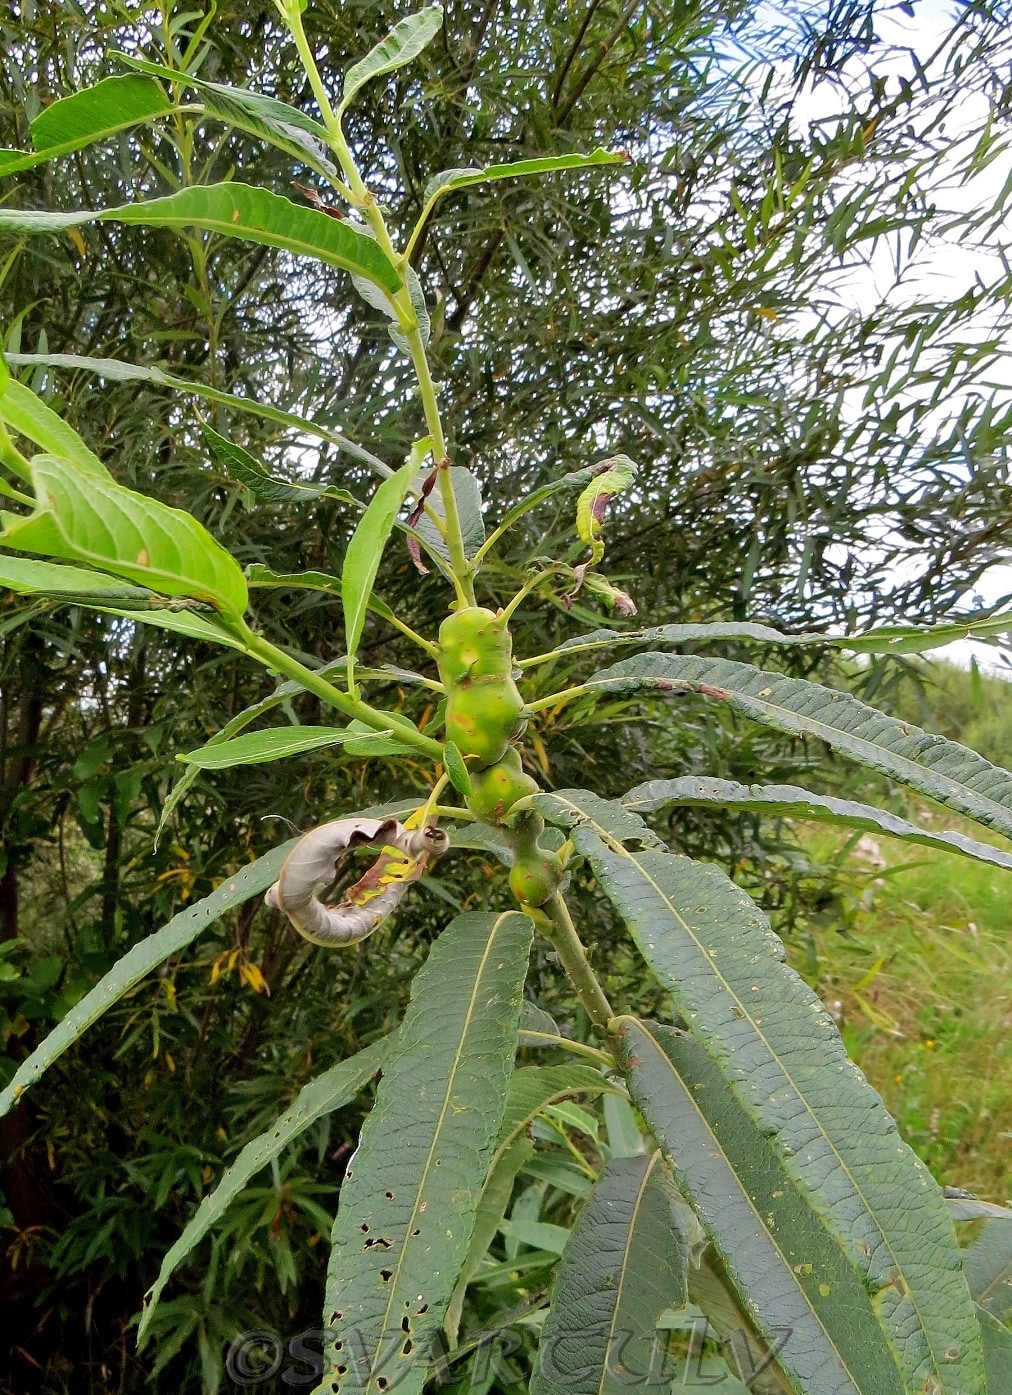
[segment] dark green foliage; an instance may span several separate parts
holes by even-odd
[[[998,6],[965,9],[927,83],[882,78],[893,56],[863,9],[787,10],[776,33],[752,6],[640,4],[618,10],[590,2],[580,14],[556,5],[448,5],[445,26],[410,66],[363,88],[345,122],[351,143],[400,236],[418,216],[432,172],[610,147],[630,150],[634,164],[489,185],[456,181],[416,243],[413,261],[432,316],[429,345],[454,461],[471,467],[463,519],[469,555],[482,544],[476,476],[491,524],[544,487],[542,506],[490,552],[486,602],[504,601],[552,555],[581,560],[560,475],[621,450],[642,463],[639,486],[610,509],[609,573],[635,597],[643,624],[756,619],[790,630],[944,617],[996,554],[1008,512],[1008,402],[987,380],[1001,341],[1001,278],[929,303],[925,293],[849,312],[830,287],[843,266],[911,248],[947,236],[935,192],[944,171],[976,172],[990,159],[990,127],[953,149],[944,128],[971,91],[1002,115],[1008,39]],[[58,237],[0,237],[0,315],[15,372],[74,426],[120,486],[190,514],[244,566],[268,568],[290,584],[254,586],[251,623],[286,652],[324,664],[343,654],[339,585],[350,539],[379,473],[399,467],[422,426],[406,361],[390,347],[388,312],[353,295],[344,273],[259,243],[91,220],[91,212],[229,177],[304,206],[304,222],[341,249],[367,241],[311,207],[292,181],[323,191],[315,104],[278,16],[269,4],[240,0],[198,34],[195,14],[147,12],[142,35],[115,6],[26,4],[0,20],[0,144],[41,150],[53,100],[126,70],[119,49],[198,73],[173,99],[206,98],[200,123],[139,128],[4,178],[5,211],[60,211],[75,223]],[[214,1389],[235,1332],[265,1325],[288,1337],[319,1326],[327,1234],[363,1110],[324,1117],[243,1192],[220,1230],[190,1257],[154,1320],[157,1357],[135,1354],[132,1321],[165,1253],[227,1165],[319,1074],[396,1027],[414,974],[453,908],[494,912],[508,903],[505,868],[458,851],[437,883],[359,956],[318,955],[252,899],[123,998],[0,1128],[4,1197],[0,1299],[20,1340],[0,1387],[108,1391]],[[156,849],[152,845],[179,763],[247,709],[305,728],[333,719],[307,691],[274,687],[246,658],[119,614],[5,593],[2,627],[0,966],[1,1085],[122,955],[300,828],[396,798],[407,811],[429,793],[424,764],[404,749],[335,747],[285,763],[192,774]],[[589,783],[609,797],[659,773],[776,782],[806,778],[818,757],[686,699],[677,727],[622,696],[540,714],[510,794]],[[491,1232],[491,1267],[458,1303],[465,1337],[543,1299],[561,1236],[611,1145],[572,1112],[534,1123],[541,1169],[517,1152],[498,1188],[513,1231]],[[438,563],[421,578],[394,532],[378,598],[355,611],[356,672],[368,698],[434,732],[440,720],[433,668],[403,627],[431,637],[446,609]],[[578,874],[571,897],[612,1000],[652,1014],[664,1010],[610,910]],[[407,7],[328,3],[305,12],[330,88]],[[524,659],[613,618],[549,574],[513,618]],[[679,849],[734,864],[761,852],[748,816],[706,809],[680,816],[672,835]],[[540,941],[528,984],[581,1041],[585,1015]],[[801,95],[809,79],[846,80],[868,58],[836,121],[807,125]],[[531,704],[586,675],[586,660],[565,653],[528,671],[518,691]],[[42,362],[67,352],[159,370],[139,377]],[[836,672],[818,649],[762,661],[817,679]],[[522,1344],[491,1378],[506,1387],[532,1370],[530,1331]],[[954,736],[1002,760],[1001,736],[955,719]],[[222,94],[224,86],[259,91],[299,113],[279,138],[279,109]],[[1002,201],[958,229],[985,241]],[[203,401],[174,391],[158,374],[207,386]],[[756,655],[729,634],[718,651],[732,661]],[[159,107],[152,81],[118,87]],[[269,403],[266,415],[239,410],[235,398]]]

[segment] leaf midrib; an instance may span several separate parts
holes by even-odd
[[[746,1005],[718,968],[696,935],[667,896],[637,859],[623,845],[590,819],[585,820],[616,853],[629,859],[667,907],[701,954],[724,989],[748,1021],[791,1087],[820,1136],[825,1140],[872,1221],[881,1240],[902,1276],[904,1270],[889,1239],[882,1230],[877,1216],[836,1145],[826,1132],[781,1057],[772,1047]],[[930,1356],[932,1369],[945,1389],[943,1376],[924,1316],[909,1284],[905,1284],[906,1294],[917,1316]],[[583,813],[574,805],[570,804],[576,813]]]
[[[784,714],[781,718],[787,731],[825,741],[829,746],[839,746],[838,742],[823,734],[827,732],[846,737],[850,742],[873,755],[885,753],[905,768],[922,776],[928,775],[964,805],[969,802],[966,796],[970,795],[985,808],[994,811],[992,818],[1005,826],[1000,830],[1012,837],[1012,811],[1006,806],[941,772],[842,727],[833,727],[823,720],[798,713],[794,710],[756,694],[730,688],[729,699],[761,706],[772,715]],[[648,675],[631,673],[626,675],[591,679],[587,685],[594,689],[604,689],[612,685],[619,687],[635,680],[646,685],[657,682]],[[669,681],[680,682],[688,689],[698,691],[701,686],[707,686],[704,679],[673,678]],[[753,673],[774,680],[792,681],[787,675],[767,672],[756,668]],[[860,754],[852,751],[845,753],[862,763],[875,767],[873,761],[864,760]],[[834,694],[858,702],[850,695],[826,688],[831,701]],[[967,810],[970,817],[980,817]],[[673,656],[661,655],[666,661]],[[876,715],[874,709],[868,708],[871,714]],[[742,665],[748,670],[754,666]]]
[[[483,951],[468,1004],[464,1029],[457,1043],[443,1101],[405,1232],[405,1240],[394,1268],[394,1273],[389,1285],[389,1296],[379,1331],[381,1343],[393,1310],[403,1267],[411,1247],[411,1232],[415,1227],[419,1203],[432,1168],[432,1159],[449,1107],[454,1082],[461,1063],[464,1045],[469,1035],[474,1016],[475,1004],[491,952],[502,922],[519,912],[506,910],[496,919]],[[371,1370],[361,1395],[368,1395],[374,1385],[374,1375]]]
[[[597,1386],[597,1395],[602,1395],[608,1371],[608,1358],[620,1311],[628,1273],[628,1263],[637,1221],[645,1193],[656,1166],[661,1156],[660,1152],[655,1152],[649,1163],[636,1194],[623,1248],[622,1263],[619,1283],[609,1324],[607,1341],[605,1347],[605,1356]]]
[[[695,1098],[656,1039],[643,1022],[629,1017],[651,1042],[661,1060],[662,1065],[677,1079],[701,1124],[713,1141],[728,1169],[739,1183],[739,1193],[755,1217],[761,1231],[766,1234],[773,1248],[782,1261],[784,1269],[818,1327],[824,1334],[827,1341],[840,1360],[841,1365],[853,1385],[856,1395],[861,1395],[861,1388],[833,1337],[824,1324],[805,1289],[800,1283],[789,1258],[783,1252],[774,1234],[765,1223],[740,1179],[718,1136],[702,1113]]]

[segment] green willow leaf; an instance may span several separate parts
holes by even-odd
[[[94,598],[104,592],[112,592],[114,598],[135,599],[139,602],[157,598],[147,588],[127,586],[122,580],[104,573],[77,567],[0,554],[0,585],[21,594],[66,595],[69,601],[78,596]]]
[[[1012,1316],[1012,1221],[1004,1219],[986,1221],[978,1237],[962,1253],[963,1267],[972,1296],[979,1306],[987,1310],[998,1322],[1007,1323]]]
[[[615,152],[599,147],[587,154],[575,153],[558,156],[536,158],[478,168],[459,168],[442,171],[430,180],[424,191],[423,202],[428,203],[433,197],[482,183],[526,177],[559,171],[628,163],[630,158],[626,152]]]
[[[477,1205],[475,1221],[467,1254],[444,1320],[444,1329],[452,1349],[456,1346],[467,1288],[480,1271],[483,1259],[499,1230],[511,1198],[516,1175],[535,1157],[535,1146],[524,1136],[516,1139],[497,1157],[490,1170]]]
[[[700,693],[761,724],[791,734],[821,740],[864,765],[901,782],[994,830],[1012,838],[1012,775],[971,750],[886,715],[846,693],[729,660],[651,653],[624,660],[590,679],[586,685],[591,691],[622,692]]]
[[[384,549],[399,511],[411,490],[418,468],[414,452],[408,462],[397,472],[378,486],[348,545],[342,570],[341,595],[345,621],[347,655],[350,662],[354,657],[363,631],[365,616]]]
[[[480,483],[472,471],[462,466],[450,466],[450,472],[464,547],[465,556],[472,557],[485,541],[485,531]],[[414,530],[429,551],[448,560],[449,549],[430,518],[423,513]],[[434,490],[427,500],[429,508],[441,519],[445,519],[441,492]]]
[[[383,479],[394,472],[373,454],[341,434],[288,411],[222,391],[200,382],[179,378],[154,366],[136,365],[113,359],[64,354],[7,354],[8,361],[15,366],[38,366],[92,373],[111,381],[141,381],[212,401],[218,404],[290,427],[302,434],[327,441],[364,463]],[[65,446],[60,448],[46,442],[37,442],[50,452],[71,457],[71,453]]]
[[[246,653],[244,644],[210,618],[184,610],[174,610],[165,598],[144,588],[129,586],[116,577],[80,568],[15,557],[0,553],[0,586],[17,593],[77,606],[174,632],[195,640],[221,645]]]
[[[663,849],[666,845],[638,814],[617,801],[604,799],[588,790],[563,790],[534,795],[531,801],[536,810],[551,822],[568,828],[589,821],[600,830],[620,842],[635,841],[647,847]]]
[[[305,255],[362,276],[394,293],[401,288],[400,275],[374,239],[356,231],[348,220],[337,220],[318,210],[298,205],[267,190],[239,183],[231,182],[187,188],[169,196],[97,211],[57,213],[0,208],[0,230],[29,233],[55,232],[70,227],[101,221],[177,229],[196,228]]]
[[[317,1390],[328,1393],[344,1389],[371,1395],[395,1384],[403,1395],[417,1395],[470,1242],[478,1199],[502,1124],[533,927],[529,918],[515,911],[500,914],[468,913],[457,917],[439,938],[414,982],[396,1051],[384,1075],[341,1190],[326,1289],[325,1323],[332,1368]]]
[[[175,109],[157,84],[142,77],[128,75],[108,77],[91,87],[54,102],[40,113],[30,125],[35,154],[11,150],[0,151],[0,176],[26,169],[89,145],[130,127],[170,113]]]
[[[996,1219],[1012,1222],[1012,1209],[983,1201],[966,1192],[947,1187],[943,1189],[950,1215],[956,1221]]]
[[[112,479],[110,473],[77,433],[33,392],[14,378],[8,378],[0,392],[0,418],[12,429],[47,452],[70,461],[82,472],[106,480]],[[16,356],[10,354],[9,360],[13,362]]]
[[[85,475],[73,464],[54,456],[39,455],[32,460],[32,474],[37,503],[36,513],[26,517],[4,515],[5,529],[0,539],[12,548],[87,563],[167,596],[185,596],[200,600],[233,617],[241,617],[248,600],[245,578],[234,560],[191,515],[96,476]]]
[[[158,931],[133,946],[61,1021],[19,1067],[9,1084],[0,1094],[0,1116],[6,1114],[28,1088],[115,1003],[154,969],[184,948],[226,912],[263,892],[276,881],[282,865],[299,839],[291,839],[227,879],[213,893],[183,910]]]
[[[685,1033],[626,1017],[620,1019],[619,1036],[631,1094],[671,1165],[680,1190],[699,1216],[764,1338],[778,1350],[778,1358],[800,1395],[902,1395],[906,1390],[877,1319],[863,1276],[849,1263],[819,1210],[785,1167],[700,1044]]]
[[[343,744],[356,734],[348,728],[310,727],[282,727],[244,735],[177,755],[176,760],[207,770],[218,770],[244,765],[265,763],[333,745]]]
[[[202,96],[205,113],[280,148],[314,169],[328,176],[336,175],[337,169],[329,157],[327,129],[304,113],[278,100],[249,90],[216,83],[114,50],[109,55],[141,73],[171,81],[199,92]]]
[[[558,1025],[550,1014],[526,999],[522,1006],[520,1024],[520,1046],[535,1045],[540,1046],[548,1044],[542,1039],[548,1037],[561,1038],[561,1033]]]
[[[987,1373],[988,1395],[1012,1395],[1012,1332],[985,1310],[977,1308],[980,1325]]]
[[[652,780],[639,785],[622,797],[622,806],[635,812],[652,812],[671,804],[754,811],[765,816],[780,816],[824,822],[867,830],[1012,869],[1012,855],[954,831],[936,832],[911,823],[889,812],[854,801],[814,794],[800,787],[788,785],[746,785],[729,780],[693,776],[667,780]]]
[[[601,469],[602,465],[595,465],[576,471],[570,472],[532,491],[506,511],[487,543],[483,546],[482,553],[496,539],[506,532],[524,515],[558,493],[582,488],[594,479]],[[10,356],[10,362],[17,362],[14,356]],[[538,660],[527,660],[528,665]]]
[[[290,680],[277,686],[271,694],[241,711],[206,743],[204,750],[223,744],[239,734],[253,721],[304,690],[300,684]],[[154,838],[154,848],[158,846],[162,833],[180,802],[199,777],[201,768],[192,763],[177,781],[162,807]],[[325,677],[345,668],[343,657],[317,671]]]
[[[242,447],[222,436],[206,423],[202,423],[202,433],[210,451],[219,466],[232,478],[247,486],[254,495],[271,502],[307,501],[323,497],[330,498],[363,509],[363,505],[346,491],[333,487],[280,479],[272,475],[263,464]]]
[[[292,1104],[269,1129],[245,1145],[234,1161],[223,1174],[214,1190],[203,1197],[197,1210],[178,1239],[164,1255],[156,1281],[146,1293],[137,1335],[138,1350],[143,1346],[151,1320],[165,1286],[172,1274],[217,1222],[253,1176],[303,1134],[317,1120],[338,1110],[357,1096],[381,1068],[392,1044],[392,1039],[388,1037],[374,1043],[319,1075],[302,1089]]]
[[[961,639],[988,639],[1012,633],[1012,611],[993,610],[983,614],[977,613],[932,627],[898,626],[879,627],[861,634],[841,636],[816,632],[789,634],[756,622],[722,622],[669,624],[634,630],[599,629],[563,642],[552,653],[578,653],[612,649],[618,646],[668,644],[677,645],[738,640],[777,645],[834,648],[857,653],[905,653],[924,652]],[[542,662],[549,656],[539,656],[527,663]]]
[[[443,10],[440,4],[427,6],[399,21],[385,37],[346,72],[339,114],[343,112],[359,90],[372,78],[388,73],[406,65],[419,55],[441,29],[443,21]]]
[[[354,718],[349,724],[349,737],[345,749],[349,754],[360,757],[409,756],[418,756],[414,750],[394,737],[378,733]]]
[[[527,1130],[540,1112],[552,1104],[576,1094],[598,1095],[618,1091],[600,1072],[586,1066],[567,1064],[554,1067],[526,1067],[515,1071],[511,1078],[500,1132],[478,1203],[475,1225],[467,1255],[448,1309],[444,1326],[451,1343],[455,1345],[467,1287],[477,1276],[484,1256],[497,1231],[505,1212],[516,1173],[530,1161],[535,1151],[527,1139]],[[554,1036],[559,1037],[558,1028],[549,1016],[525,1000],[521,1010],[519,1040],[522,1045],[525,1031],[536,1030],[544,1032],[554,1027]]]
[[[687,1253],[673,1221],[671,1194],[659,1153],[610,1160],[579,1214],[552,1288],[551,1304],[541,1334],[537,1366],[531,1382],[531,1395],[552,1395],[561,1389],[579,1395],[624,1395],[631,1385],[644,1385],[656,1378],[659,1339],[657,1324],[663,1310],[686,1303]]]
[[[933,1380],[939,1391],[983,1395],[983,1369],[979,1335],[944,1199],[925,1167],[901,1139],[881,1100],[850,1060],[832,1018],[800,977],[783,963],[783,946],[754,902],[716,867],[664,852],[628,849],[585,809],[583,791],[565,791],[551,798],[570,807],[562,820],[539,801],[543,813],[568,827],[575,849],[587,859],[603,892],[619,911],[645,959],[691,1029],[717,1063],[740,1104],[833,1231],[851,1264],[865,1277],[877,1315],[908,1389],[917,1391]]]

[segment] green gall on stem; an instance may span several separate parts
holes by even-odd
[[[511,678],[484,677],[465,680],[457,686],[448,690],[445,729],[447,742],[454,742],[464,757],[472,756],[474,765],[479,768],[497,763],[505,754],[510,743],[524,728],[524,701]]]
[[[484,822],[495,825],[501,825],[517,800],[538,792],[538,782],[524,772],[519,752],[513,747],[509,747],[501,759],[495,764],[472,774],[469,807]]]

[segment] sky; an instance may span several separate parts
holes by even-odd
[[[1008,226],[1000,228],[985,247],[968,245],[954,239],[919,256],[917,267],[918,290],[942,298],[953,298],[980,278],[987,282],[998,280],[1009,267],[1002,255],[1012,256]],[[958,7],[949,0],[913,0],[909,14],[882,5],[876,25],[883,42],[898,47],[894,57],[874,56],[875,72],[914,73],[913,55],[926,64],[948,30]],[[954,180],[945,188],[946,206],[957,214],[995,200],[1012,172],[1012,150],[1005,150],[976,177],[963,185]],[[889,248],[883,247],[880,262],[856,270],[844,294],[855,308],[871,310],[893,281]],[[1005,650],[977,642],[961,641],[931,653],[967,667],[974,657],[982,670],[1012,679],[1012,646]],[[990,607],[1012,593],[1012,542],[1010,538],[1008,564],[993,566],[964,598],[964,609]],[[841,110],[841,96],[831,84],[823,83],[811,90],[797,114],[800,121],[831,118]],[[985,98],[971,93],[948,131],[954,141],[982,128],[988,112]],[[1012,389],[1012,343],[1009,356],[989,376],[994,381]]]

